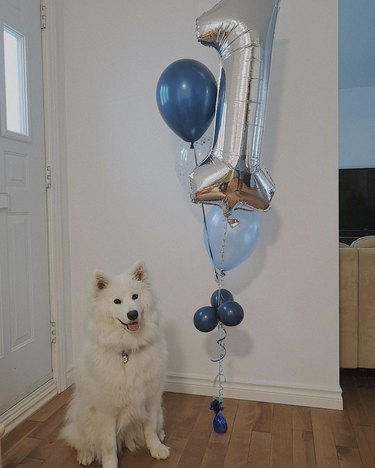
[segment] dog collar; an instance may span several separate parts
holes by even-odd
[[[123,362],[123,364],[126,364],[127,363],[129,358],[129,354],[125,351],[123,350],[121,354]]]

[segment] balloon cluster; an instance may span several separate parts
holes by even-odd
[[[202,209],[204,244],[214,267],[218,290],[211,295],[211,306],[205,306],[196,311],[193,321],[198,331],[209,332],[217,327],[218,331],[219,371],[217,375],[219,386],[219,397],[211,403],[211,408],[215,413],[214,426],[215,432],[224,432],[228,429],[225,419],[221,414],[223,395],[223,360],[225,356],[225,326],[234,327],[243,321],[244,311],[228,290],[222,288],[222,280],[226,272],[238,266],[253,252],[260,236],[260,221],[259,212],[268,210],[275,191],[275,186],[270,176],[261,166],[262,145],[275,25],[279,9],[279,0],[221,0],[216,6],[196,19],[196,39],[203,45],[211,47],[218,52],[220,62],[219,85],[208,68],[197,60],[183,59],[173,62],[162,73],[157,84],[156,95],[158,108],[165,122],[190,148],[183,147],[177,164],[178,174],[188,179],[190,197],[193,202],[201,204]],[[213,137],[200,141],[214,119]],[[216,205],[206,214],[206,205]]]
[[[215,329],[220,321],[224,325],[232,327],[238,325],[243,320],[244,312],[240,304],[234,301],[232,293],[225,289],[218,289],[211,295],[211,306],[205,306],[198,309],[194,315],[193,320],[195,327],[202,332],[209,332]]]

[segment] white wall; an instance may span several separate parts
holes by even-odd
[[[340,151],[339,164],[339,168],[375,167],[375,85],[368,87],[344,88],[339,90],[339,115],[340,143],[339,147]]]
[[[86,297],[92,272],[96,268],[115,273],[127,268],[140,257],[147,261],[159,300],[170,351],[169,363],[170,389],[213,393],[209,380],[216,375],[216,365],[209,361],[215,350],[215,334],[201,334],[193,327],[192,318],[197,308],[207,304],[215,286],[211,265],[204,249],[198,208],[191,205],[180,186],[174,170],[176,139],[159,116],[155,100],[155,86],[163,69],[177,58],[190,57],[206,63],[217,74],[218,60],[215,52],[200,45],[195,39],[195,18],[214,4],[212,0],[107,1],[89,0],[64,0],[67,134],[69,184],[74,356],[80,351]],[[225,371],[229,386],[224,395],[340,408],[341,400],[338,382],[338,277],[337,178],[338,156],[337,129],[337,2],[324,0],[283,0],[276,37],[263,161],[277,183],[277,192],[270,212],[264,215],[264,233],[258,249],[244,265],[229,273],[225,283],[245,309],[245,319],[239,327],[228,330]]]

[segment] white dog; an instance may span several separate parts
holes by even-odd
[[[77,459],[80,464],[87,466],[96,459],[101,460],[103,468],[118,468],[117,452],[124,443],[130,451],[145,444],[155,459],[166,459],[169,455],[169,448],[162,443],[164,436],[161,402],[166,370],[166,346],[158,325],[160,316],[154,307],[148,275],[142,262],[137,262],[128,274],[111,277],[101,273],[96,273],[95,277],[92,308],[88,322],[88,334],[77,369],[75,394],[68,411],[66,424],[61,433],[61,437],[71,446],[77,450]]]

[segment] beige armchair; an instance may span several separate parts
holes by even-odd
[[[367,236],[354,241],[350,246],[340,245],[340,368],[375,368],[375,236]]]

